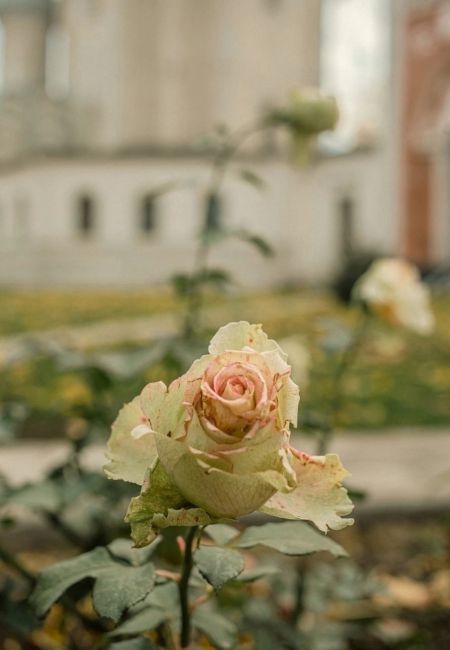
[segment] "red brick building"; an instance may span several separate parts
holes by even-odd
[[[450,25],[450,0],[437,0],[430,2],[409,3],[409,8],[403,18],[400,53],[402,83],[401,94],[401,195],[403,252],[412,259],[425,266],[448,261],[450,256]]]

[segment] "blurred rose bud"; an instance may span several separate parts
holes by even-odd
[[[272,124],[286,127],[290,132],[294,158],[296,162],[303,163],[307,161],[311,142],[314,137],[325,131],[334,129],[340,116],[335,98],[322,92],[318,89],[312,88],[300,89],[292,93],[288,104],[284,107],[274,110],[270,117]]]

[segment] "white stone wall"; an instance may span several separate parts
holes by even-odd
[[[47,17],[36,11],[9,11],[2,14],[3,31],[5,39],[4,50],[4,86],[7,94],[24,94],[43,89],[45,65],[45,41],[47,25]]]
[[[289,93],[298,86],[317,85],[319,80],[320,0],[155,0],[98,0],[94,3],[78,0],[64,0],[61,16],[69,37],[71,69],[71,99],[79,110],[90,114],[90,127],[85,132],[85,143],[96,148],[112,149],[151,146],[186,146],[220,122],[236,129],[256,117],[264,107],[285,102]]]
[[[182,150],[220,121],[237,128],[254,119],[264,107],[284,102],[290,90],[298,86],[317,85],[319,77],[320,0],[85,0],[60,0],[57,16],[70,48],[70,91],[66,104],[56,107],[67,120],[69,134],[55,135],[60,113],[53,119],[46,103],[38,114],[29,101],[37,134],[47,134],[44,148],[58,154],[52,160],[30,155],[23,141],[36,153],[42,150],[40,139],[35,147],[29,130],[14,134],[15,123],[4,110],[0,118],[0,140],[9,158],[22,158],[0,171],[0,285],[122,286],[164,282],[172,273],[191,268],[197,234],[201,226],[207,169],[202,161],[180,157],[138,157],[138,153],[159,147],[174,151]],[[376,152],[318,161],[307,169],[295,170],[279,159],[249,165],[266,180],[267,190],[261,193],[237,179],[237,167],[225,186],[225,218],[230,226],[252,230],[267,238],[278,252],[274,260],[263,259],[245,243],[227,242],[214,249],[213,265],[230,267],[242,286],[264,286],[292,282],[318,282],[330,279],[342,263],[340,201],[345,196],[355,201],[354,248],[397,251],[397,226],[393,203],[393,152],[391,142]],[[10,50],[8,75],[30,74],[30,79],[43,82],[43,18],[12,14],[10,19],[16,35],[16,49]],[[178,178],[183,184],[157,200],[157,230],[146,238],[139,230],[139,202],[147,192]],[[77,230],[76,200],[85,193],[96,201],[96,230],[86,241]],[[63,154],[70,146],[79,153],[71,159]],[[36,59],[24,67],[24,60],[36,50]]]
[[[123,285],[138,285],[164,282],[172,273],[189,269],[192,264],[196,237],[202,222],[203,194],[208,168],[197,160],[179,161],[144,160],[90,161],[86,160],[42,162],[5,176],[0,187],[0,285]],[[266,260],[242,242],[227,242],[215,247],[212,258],[212,265],[230,268],[242,286],[263,286],[294,282],[317,282],[330,279],[341,263],[338,201],[345,194],[355,200],[355,243],[359,248],[392,250],[395,221],[387,206],[383,204],[383,176],[377,172],[379,161],[375,154],[361,154],[343,159],[322,161],[305,170],[292,169],[287,163],[272,161],[251,166],[265,180],[267,188],[261,192],[240,180],[233,169],[224,189],[224,219],[227,226],[253,231],[267,238],[277,251],[275,258]],[[177,188],[157,198],[157,226],[152,234],[144,236],[139,227],[139,202],[145,194],[173,181],[180,181]],[[77,199],[84,194],[91,196],[96,203],[96,227],[90,238],[84,241],[77,229]]]

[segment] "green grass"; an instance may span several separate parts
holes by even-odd
[[[352,369],[342,385],[345,399],[338,421],[339,426],[355,429],[366,429],[402,426],[450,426],[450,297],[439,297],[434,300],[437,327],[434,336],[422,337],[375,322],[370,330],[367,343],[352,361]],[[332,388],[336,359],[324,353],[320,343],[324,333],[324,324],[332,318],[353,327],[358,317],[357,312],[340,305],[330,294],[304,291],[281,291],[247,295],[210,298],[211,309],[207,315],[207,326],[210,331],[227,321],[244,319],[263,323],[266,330],[273,337],[299,336],[311,352],[311,377],[309,383],[301,386],[303,410],[329,411],[332,401]],[[112,319],[129,318],[181,310],[169,292],[153,290],[129,292],[4,292],[0,294],[0,335],[67,326]],[[20,361],[0,372],[0,401],[22,401],[34,412],[56,412],[60,416],[78,412],[81,407],[95,410],[97,399],[95,392],[82,374],[75,372],[60,373],[50,361],[41,358],[31,361]],[[167,379],[164,369],[158,368],[144,374],[131,384],[121,385],[115,397],[118,401],[130,398],[142,383],[160,378]],[[130,342],[124,341],[124,347],[130,347]]]
[[[4,336],[68,326],[75,326],[103,320],[131,318],[141,316],[152,315],[177,308],[173,295],[168,289],[112,291],[47,290],[5,291],[0,291],[0,336]]]

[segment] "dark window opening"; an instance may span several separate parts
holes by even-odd
[[[156,227],[156,202],[155,197],[151,195],[146,195],[143,199],[141,203],[140,220],[140,231],[146,235],[151,235],[155,231]]]
[[[89,196],[83,196],[79,198],[78,203],[77,225],[78,231],[83,238],[87,238],[91,236],[95,227],[95,211],[94,200]]]
[[[223,225],[223,201],[221,197],[216,193],[212,193],[206,197],[206,231],[217,231],[222,229]]]
[[[17,196],[14,200],[14,225],[15,237],[18,242],[23,242],[29,239],[30,229],[29,216],[29,204],[28,199],[24,196]]]
[[[338,208],[340,220],[340,231],[341,247],[342,257],[347,258],[353,254],[354,236],[354,224],[355,204],[353,198],[349,196],[345,196],[340,199]]]

